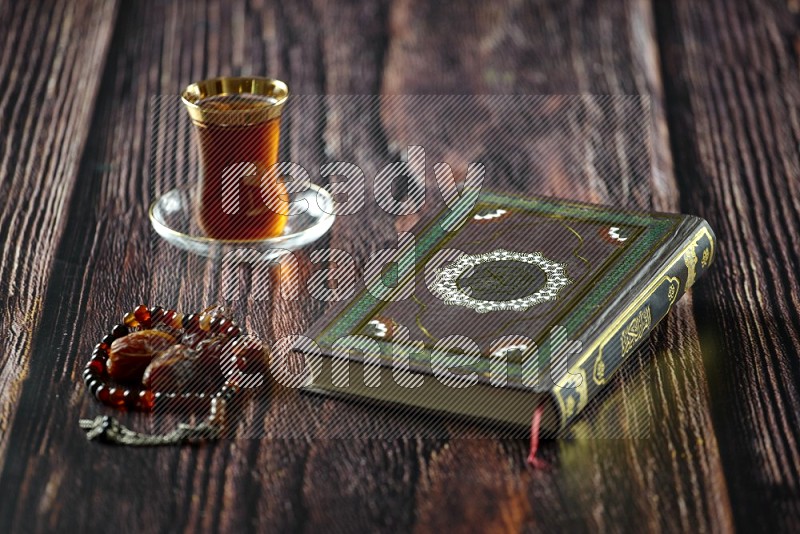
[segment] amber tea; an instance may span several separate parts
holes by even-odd
[[[184,93],[183,98],[197,131],[199,142],[202,170],[198,214],[200,226],[209,237],[227,240],[257,240],[281,235],[286,223],[288,200],[283,182],[270,177],[269,171],[278,161],[281,112],[288,93],[286,86],[281,82],[264,78],[218,78],[190,85]]]

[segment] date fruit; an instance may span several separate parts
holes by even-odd
[[[156,356],[167,349],[176,342],[175,338],[168,333],[156,330],[144,330],[131,333],[114,341],[110,348],[107,367],[110,377],[114,380],[121,383],[136,383],[140,382],[146,368]]]
[[[197,350],[186,345],[179,344],[171,347],[153,360],[145,370],[142,380],[144,386],[158,392],[169,393],[212,393],[218,390],[225,381],[220,368],[219,351],[208,347],[204,350]]]

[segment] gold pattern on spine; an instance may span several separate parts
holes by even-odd
[[[690,246],[684,255],[684,261],[688,271],[687,274],[686,289],[692,287],[695,281],[696,275],[696,266],[698,262],[698,258],[695,249],[695,245]]]
[[[651,309],[648,304],[632,319],[620,333],[620,343],[623,357],[627,355],[646,334],[649,330],[652,324],[652,318]]]
[[[588,382],[585,371],[581,368],[576,368],[574,373],[571,373],[563,385],[555,385],[555,388],[563,388],[566,393],[565,395],[556,395],[559,402],[562,414],[565,419],[571,417],[583,409],[588,401]]]
[[[601,347],[594,365],[593,372],[593,376],[595,383],[600,385],[605,384],[606,380],[605,369],[605,363],[603,360],[603,352]]]
[[[654,279],[642,293],[616,318],[603,334],[596,339],[585,349],[582,357],[570,367],[569,374],[573,375],[577,374],[586,375],[583,367],[587,360],[595,354],[595,350],[603,348],[612,336],[616,335],[620,326],[650,299],[664,282],[669,283],[667,295],[670,303],[665,313],[669,313],[677,297],[680,284],[678,279],[666,274],[689,255],[690,251],[694,251],[697,245],[704,236],[708,240],[709,263],[713,260],[715,253],[715,244],[713,235],[708,227],[702,227],[698,231],[688,248],[678,253],[663,271],[663,276]],[[557,402],[561,417],[560,423],[562,429],[574,413],[575,402],[569,402],[561,392],[560,388],[556,385],[551,391]],[[588,402],[588,398],[580,398],[580,391],[570,392],[570,394],[579,396],[577,405],[584,405]]]

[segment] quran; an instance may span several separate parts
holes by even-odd
[[[323,315],[306,334],[317,345],[300,349],[313,371],[304,386],[307,391],[362,399],[505,425],[530,427],[533,410],[543,407],[543,430],[553,432],[566,428],[614,376],[681,297],[709,267],[715,256],[715,236],[705,220],[688,215],[631,211],[547,198],[527,198],[485,191],[473,199],[462,198],[422,219],[408,234],[401,234],[391,262],[375,276],[366,270],[355,291]]]

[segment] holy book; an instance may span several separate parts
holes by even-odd
[[[313,341],[300,349],[312,371],[304,388],[317,393],[367,399],[388,407],[409,408],[439,415],[472,418],[495,424],[529,427],[534,409],[544,408],[543,428],[551,433],[567,427],[603,389],[681,297],[708,269],[715,256],[715,237],[707,222],[695,216],[626,210],[547,198],[524,197],[483,191],[478,198],[440,207],[402,236],[391,262],[378,275],[359,280],[357,291],[324,314],[305,335]]]

